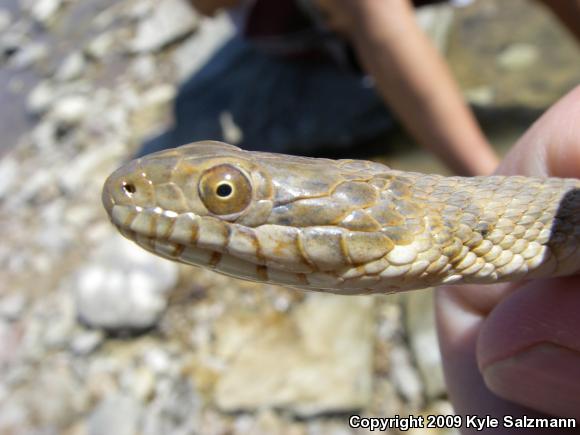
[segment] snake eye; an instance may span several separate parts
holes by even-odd
[[[217,215],[227,215],[241,212],[246,209],[250,202],[252,197],[252,188],[249,180],[240,170],[233,166],[228,164],[222,164],[207,170],[201,177],[199,184],[199,194],[204,204],[209,211]]]

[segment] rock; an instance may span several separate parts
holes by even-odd
[[[176,66],[179,80],[182,81],[195,73],[204,66],[209,59],[215,52],[219,48],[230,38],[235,34],[235,29],[230,18],[227,14],[223,13],[215,17],[202,19],[199,28],[194,37],[189,38],[174,51],[173,60]]]
[[[8,295],[0,299],[0,318],[10,321],[14,321],[18,319],[21,315],[26,305],[26,298],[21,294],[16,294]]]
[[[143,418],[142,435],[174,434],[228,433],[218,429],[216,425],[212,425],[210,430],[203,430],[199,424],[202,402],[190,382],[186,379],[177,377],[159,382],[155,396],[147,408]]]
[[[42,150],[50,150],[54,149],[56,144],[57,126],[53,120],[44,118],[33,129],[30,138],[35,148]],[[50,178],[52,182],[52,174],[47,171],[42,171],[34,175],[34,178]],[[38,184],[31,184],[29,179],[24,191],[28,193],[35,191],[39,186]],[[27,197],[22,192],[18,192],[18,197]]]
[[[291,426],[282,416],[270,409],[262,410],[254,416],[246,415],[238,416],[235,420],[233,432],[237,435],[266,435],[275,434],[302,435],[301,432],[292,431]],[[325,434],[338,435],[331,432],[324,432]]]
[[[154,82],[157,76],[157,67],[154,56],[150,55],[143,55],[137,57],[132,63],[130,67],[130,71],[133,78],[141,84],[146,85],[150,84]]]
[[[166,105],[170,102],[175,98],[176,92],[175,86],[168,84],[163,84],[155,87],[149,90],[143,94],[142,99],[142,106],[158,107]]]
[[[89,187],[94,191],[100,191],[103,181],[103,175],[111,171],[107,168],[112,168],[115,162],[119,161],[123,150],[119,143],[112,142],[102,146],[93,148],[78,155],[70,161],[68,165],[59,171],[58,176],[58,185],[61,190],[71,194],[81,191],[86,191]],[[75,216],[73,211],[72,216],[67,216],[66,220],[78,218],[86,219],[87,216]],[[94,217],[94,209],[90,212]]]
[[[416,9],[416,15],[419,25],[430,38],[439,51],[443,54],[446,50],[449,32],[453,22],[454,14],[453,8],[447,4],[440,4],[423,7]]]
[[[71,416],[79,415],[87,405],[88,399],[87,394],[78,380],[78,374],[73,373],[70,367],[65,364],[58,362],[47,355],[37,369],[28,373],[28,378],[24,377],[20,380],[20,384],[8,400],[4,401],[1,408],[9,408],[13,419],[20,413],[20,418],[24,417],[20,424],[16,426],[20,429],[32,426],[43,428],[43,433],[62,433],[56,428],[65,426],[70,423]],[[20,430],[14,431],[4,430],[3,424],[6,410],[2,409],[0,413],[0,432],[4,434],[13,433],[24,433]],[[33,431],[29,429],[28,433],[40,433],[40,430]]]
[[[55,74],[55,78],[60,81],[69,81],[77,78],[81,76],[84,70],[86,65],[86,61],[84,55],[79,52],[74,52],[67,56],[64,60],[59,68]]]
[[[531,44],[525,43],[514,43],[507,47],[497,58],[497,64],[503,69],[511,71],[519,71],[530,67],[538,61],[540,53],[537,47]]]
[[[156,378],[153,372],[146,368],[142,367],[132,368],[125,373],[121,380],[121,384],[124,390],[131,392],[131,395],[143,402],[148,401],[154,394]]]
[[[62,4],[62,0],[29,0],[24,3],[29,3],[25,6],[29,11],[34,19],[41,23],[45,24],[52,20],[55,16]]]
[[[133,21],[138,21],[146,19],[152,12],[158,2],[146,1],[141,1],[139,2],[134,2],[126,8],[125,13],[127,18]]]
[[[55,92],[53,86],[47,81],[41,81],[32,89],[28,96],[27,103],[27,109],[31,115],[40,115],[48,110],[55,98]]]
[[[23,45],[10,59],[10,67],[17,69],[26,69],[39,62],[47,56],[47,48],[44,43],[36,42],[32,42]]]
[[[81,333],[74,336],[70,346],[71,350],[75,355],[84,356],[88,355],[92,353],[102,344],[104,337],[102,332],[98,330],[94,330],[90,331],[85,331]]]
[[[0,9],[0,33],[4,32],[9,26],[12,20],[12,17],[9,11],[5,9]]]
[[[83,322],[91,326],[115,331],[126,330],[142,330],[154,326],[166,308],[168,293],[177,283],[177,265],[148,253],[131,242],[116,234],[98,247],[88,263],[75,276],[73,282],[75,299],[78,315]]]
[[[57,197],[49,202],[44,202],[42,210],[38,215],[44,225],[37,227],[34,238],[40,246],[54,255],[58,255],[62,254],[70,247],[73,236],[71,229],[64,224],[63,219],[65,212],[65,199]]]
[[[69,95],[71,96],[66,96],[60,99],[55,103],[50,115],[53,120],[66,127],[74,126],[82,121],[86,115],[90,106],[90,102],[88,98],[82,95]]]
[[[0,160],[0,201],[7,197],[9,195],[13,193],[13,187],[18,181],[18,176],[20,168],[18,161],[10,156],[6,156]]]
[[[16,192],[11,195],[6,195],[6,200],[9,206],[22,206],[22,204],[28,201],[33,201],[35,197],[39,195],[43,191],[50,190],[54,185],[54,180],[53,175],[50,171],[44,170],[39,170],[38,172],[29,175],[26,183],[20,183],[21,188]]]
[[[483,107],[490,106],[494,103],[495,97],[495,93],[494,88],[488,85],[476,87],[464,91],[464,94],[467,100],[472,104]]]
[[[85,228],[92,224],[95,219],[95,210],[89,207],[85,204],[74,204],[67,208],[64,214],[65,226],[66,224],[69,228],[81,231]]]
[[[26,44],[26,39],[22,33],[18,32],[10,32],[3,34],[0,40],[0,54],[3,60],[8,59],[18,53],[22,45]]]
[[[108,55],[112,53],[113,48],[116,44],[116,40],[112,30],[101,34],[96,37],[87,45],[86,50],[87,55],[95,59],[100,60],[104,58]]]
[[[407,325],[406,325],[414,357],[422,377],[427,397],[431,400],[438,398],[444,395],[446,391],[445,381],[442,369],[442,364],[437,335],[435,327],[434,305],[432,289],[427,289],[422,291],[410,292],[406,294],[405,303]]]
[[[39,329],[36,333],[36,346],[42,344],[43,349],[58,349],[67,347],[71,340],[76,324],[74,304],[68,293],[61,292],[56,297],[37,303],[34,308],[34,317]],[[42,351],[39,347],[37,350]]]
[[[157,374],[167,374],[170,370],[172,366],[172,362],[170,357],[168,353],[161,349],[153,348],[147,351],[143,357],[144,362],[148,367],[152,371]]]
[[[99,30],[103,30],[108,28],[112,28],[115,24],[116,20],[122,19],[122,20],[126,19],[133,22],[135,21],[131,15],[125,11],[128,5],[117,3],[112,3],[112,5],[106,8],[97,14],[92,20],[91,24],[93,28]],[[150,3],[141,1],[134,4],[138,5],[147,5]]]
[[[0,382],[0,404],[4,404],[3,397],[5,392],[6,386],[9,382],[5,381],[6,368],[11,366],[13,367],[18,364],[21,354],[20,350],[23,336],[22,331],[22,325],[15,322],[13,323],[9,320],[5,321],[0,318],[0,338],[2,345],[0,348],[0,366],[3,372],[3,382]],[[0,423],[0,434],[1,432],[2,425]],[[2,414],[0,410],[0,417]]]
[[[229,363],[217,382],[215,393],[215,399],[218,406],[225,411],[252,410],[268,407],[279,407],[301,416],[309,416],[321,413],[342,412],[363,408],[368,404],[371,392],[372,358],[373,341],[372,336],[373,302],[371,298],[310,294],[303,303],[290,312],[288,316],[280,314],[273,318],[237,319],[228,315],[226,323],[216,330],[217,348],[221,357]]]
[[[144,19],[139,25],[136,31],[136,35],[130,45],[130,49],[134,52],[138,53],[149,52],[155,52],[193,32],[196,28],[199,20],[197,13],[183,0],[163,0],[157,3],[150,16]]]
[[[391,349],[390,356],[391,378],[394,385],[403,398],[414,408],[418,408],[422,405],[423,399],[423,385],[420,377],[412,363],[412,360],[409,352],[404,346],[395,346]]]
[[[88,422],[88,435],[134,435],[137,431],[139,419],[142,413],[141,405],[133,398],[119,394],[108,397],[99,404],[90,416]]]

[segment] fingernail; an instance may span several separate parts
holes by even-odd
[[[494,392],[504,398],[543,412],[570,417],[580,417],[580,352],[551,343],[542,343],[518,353],[512,357],[492,363],[482,369],[487,386]]]

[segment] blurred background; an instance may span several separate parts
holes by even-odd
[[[450,414],[433,321],[432,290],[392,296],[342,297],[254,284],[171,263],[148,254],[117,235],[100,204],[100,189],[106,176],[139,149],[142,143],[170,126],[177,85],[200,68],[234,31],[227,15],[203,18],[181,0],[3,0],[0,9],[0,434],[130,435],[135,434],[286,434],[299,435],[364,433],[347,427],[349,414],[374,416]],[[527,0],[483,0],[462,8],[439,6],[420,9],[419,20],[447,60],[492,144],[503,154],[545,109],[580,82],[580,55],[573,39],[542,8]],[[397,127],[374,140],[364,154],[398,169],[446,173],[444,168]],[[226,112],[220,117],[225,137],[234,143],[243,133]],[[340,156],[358,157],[352,149]]]

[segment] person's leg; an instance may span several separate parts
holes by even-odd
[[[244,132],[243,148],[254,150],[301,154],[311,154],[320,149],[330,147],[343,148],[362,143],[374,138],[392,126],[392,118],[372,86],[364,81],[362,77],[340,69],[332,63],[313,63],[293,61],[283,61],[269,57],[261,66],[262,70],[259,76],[267,79],[260,80],[253,77],[247,77],[246,81],[255,85],[242,90],[247,95],[236,100],[232,113],[234,119]]]
[[[382,101],[371,86],[365,84],[362,77],[342,70],[330,63],[314,63],[295,60],[283,60],[257,50],[245,41],[236,38],[228,42],[200,71],[181,86],[175,104],[175,125],[170,131],[147,143],[140,151],[140,155],[201,140],[216,140],[223,141],[226,136],[221,121],[226,113],[241,132],[241,140],[234,144],[246,149],[268,151],[307,154],[320,147],[345,147],[372,139],[391,126],[392,120]]]

